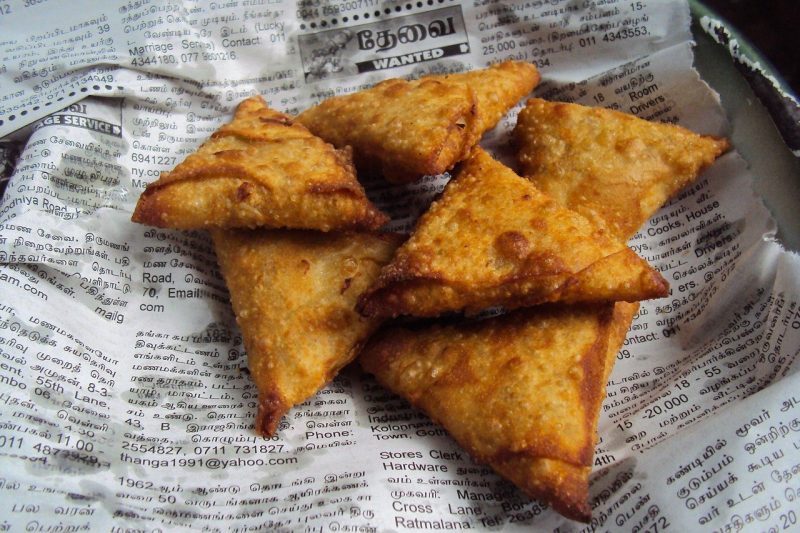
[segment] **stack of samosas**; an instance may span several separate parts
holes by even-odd
[[[354,359],[360,347],[381,321],[364,317],[353,310],[359,294],[370,285],[399,242],[396,235],[375,233],[389,219],[371,204],[358,181],[349,148],[337,149],[315,136],[289,116],[270,109],[259,96],[241,102],[232,121],[222,127],[193,154],[145,189],[131,218],[136,222],[170,228],[211,230],[217,258],[231,296],[232,305],[244,339],[250,372],[260,392],[255,428],[260,434],[273,434],[287,409],[318,392],[342,367]]]
[[[397,169],[392,177],[406,181],[451,169],[508,110],[530,91],[539,79],[535,68],[525,63],[505,63],[485,70],[449,76],[430,76],[416,81],[390,80],[352,96],[330,99],[295,118],[269,108],[259,96],[241,102],[231,122],[218,129],[198,150],[145,189],[132,216],[133,221],[165,228],[210,230],[248,356],[248,367],[260,393],[255,429],[265,435],[273,434],[288,409],[312,396],[356,356],[363,343],[384,319],[364,316],[356,311],[357,298],[372,284],[401,241],[400,235],[375,232],[389,220],[369,201],[357,178],[353,157],[359,161],[360,173]]]
[[[507,311],[498,317],[444,324],[386,327],[369,341],[359,358],[364,369],[440,423],[476,459],[487,464],[532,497],[548,502],[555,510],[572,519],[587,521],[591,518],[588,489],[599,414],[610,371],[641,300],[668,295],[666,280],[624,244],[655,211],[728,148],[727,141],[698,135],[676,126],[652,123],[613,111],[531,99],[519,114],[514,134],[525,179],[519,176],[477,146],[462,163],[440,197],[419,220],[413,232],[358,303],[365,316],[431,316],[457,311],[473,314],[498,305]]]
[[[249,369],[260,393],[255,429],[264,436],[274,433],[284,413],[317,392],[360,353],[361,367],[442,425],[474,458],[571,519],[590,519],[588,489],[597,422],[608,376],[641,300],[667,295],[667,281],[623,243],[663,204],[727,148],[727,142],[610,111],[532,99],[520,113],[515,131],[524,178],[492,158],[477,143],[540,79],[534,65],[510,61],[467,73],[427,76],[415,81],[391,79],[363,91],[326,100],[293,118],[269,108],[259,96],[243,101],[233,118],[187,159],[144,190],[132,220],[161,227],[210,230],[247,352]],[[405,241],[396,234],[375,232],[389,219],[369,202],[355,171],[403,184],[452,170],[453,177]],[[391,323],[373,335],[381,324],[398,316],[426,318],[417,322]],[[490,319],[473,316],[493,309]]]

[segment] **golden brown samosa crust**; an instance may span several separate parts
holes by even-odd
[[[590,463],[583,465],[576,465],[567,461],[526,456],[520,454],[503,461],[495,461],[492,466],[498,473],[511,481],[531,497],[551,502],[554,508],[563,515],[573,519],[588,522],[591,517],[591,510],[588,503],[589,495],[589,478],[592,468]],[[605,360],[602,373],[594,372],[590,380],[600,375],[599,385],[602,387],[593,396],[594,400],[588,404],[587,412],[591,416],[590,427],[596,428],[605,394],[605,388],[614,365],[616,358],[639,308],[639,303],[616,302],[610,312],[610,320],[607,328],[602,328],[598,335],[606,338]],[[596,306],[594,312],[599,324],[610,310],[605,306]],[[596,444],[596,432],[592,434],[592,450]],[[567,326],[569,321],[560,322],[557,318],[557,323]],[[557,494],[557,501],[554,501],[550,494]],[[568,306],[564,311],[570,313]]]
[[[609,338],[605,369],[602,382],[607,383],[613,368],[618,353],[623,345],[626,336],[632,323],[636,317],[640,306],[638,302],[631,303],[627,302],[616,302],[614,305]]]
[[[323,230],[376,229],[389,220],[370,203],[356,177],[349,149],[337,150],[282,113],[269,109],[261,97],[252,97],[242,102],[238,107],[232,122],[221,127],[195,153],[190,155],[171,172],[165,173],[142,193],[132,217],[132,221],[155,226],[182,229],[217,228],[289,227]]]
[[[282,417],[289,408],[311,396],[332,379],[339,369],[352,360],[363,343],[380,322],[375,319],[366,319],[353,310],[357,296],[377,277],[380,267],[388,261],[399,242],[399,236],[358,233],[324,233],[305,231],[263,230],[215,230],[212,234],[219,264],[230,293],[233,308],[244,339],[250,373],[259,391],[259,404],[255,430],[264,435],[273,434]]]
[[[476,104],[474,92],[467,87],[432,79],[409,81],[391,78],[371,88],[352,94],[330,98],[300,114],[297,121],[322,138],[338,147],[352,146],[357,167],[369,173],[381,174],[388,180],[396,182],[414,181],[423,175],[444,173],[461,157],[465,146],[474,144],[480,139],[476,127]]]
[[[574,519],[588,520],[588,481],[595,441],[595,431],[610,363],[616,355],[638,304],[600,304],[592,306],[540,306],[477,322],[445,326],[432,325],[417,329],[395,327],[381,332],[371,339],[360,356],[362,366],[388,388],[405,398],[444,426],[456,440],[476,459],[489,464],[531,496],[550,502],[560,512]]]
[[[429,76],[413,81],[390,79],[357,93],[330,98],[300,114],[296,119],[319,136],[338,147],[353,146],[356,164],[366,172],[382,174],[387,180],[400,183],[414,181],[424,175],[440,174],[450,169],[467,155],[485,131],[495,126],[500,117],[535,87],[539,77],[534,65],[511,62],[467,73],[448,76]]]
[[[495,127],[503,116],[521,99],[530,93],[540,81],[540,74],[533,64],[520,61],[507,61],[500,63],[496,63],[485,69],[469,71],[443,76],[446,81],[459,83],[467,85],[475,92],[478,105],[479,130],[483,133]]]
[[[720,155],[729,148],[728,140],[697,134],[676,125],[650,122],[618,111],[531,98],[519,114],[514,133],[518,148],[518,158],[524,175],[533,181],[537,187],[563,205],[578,212],[607,229],[613,236],[626,241],[672,196],[692,181]]]
[[[510,481],[531,498],[546,502],[555,510],[567,518],[584,522],[589,522],[591,518],[591,509],[588,503],[589,495],[589,478],[592,467],[575,465],[564,461],[521,455],[504,460],[499,460],[490,465],[500,475]]]
[[[440,197],[419,220],[411,237],[397,252],[391,263],[384,268],[378,280],[359,301],[359,310],[367,316],[433,316],[452,311],[476,312],[494,306],[513,308],[549,302],[593,302],[623,300],[636,301],[665,295],[669,289],[663,277],[622,243],[611,238],[582,216],[562,207],[479,148],[475,148],[469,159],[463,163]]]

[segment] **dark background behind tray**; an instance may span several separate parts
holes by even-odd
[[[796,0],[704,0],[704,4],[730,23],[756,47],[772,64],[785,81],[795,95],[800,94],[800,1]]]

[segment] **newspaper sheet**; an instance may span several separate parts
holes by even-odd
[[[593,515],[590,525],[565,520],[471,459],[441,428],[352,366],[316,396],[291,410],[274,438],[257,437],[253,430],[256,390],[245,370],[246,356],[207,234],[156,229],[130,223],[132,209],[144,186],[177,164],[229,118],[238,101],[259,93],[276,109],[294,114],[329,96],[351,92],[385,79],[469,69],[512,58],[534,62],[544,75],[537,96],[623,110],[648,119],[676,122],[701,133],[725,135],[727,124],[716,97],[693,70],[688,6],[680,1],[495,1],[261,0],[92,2],[88,1],[0,0],[0,168],[7,178],[0,213],[0,531],[164,530],[259,531],[499,530],[774,531],[800,528],[800,385],[796,373],[800,341],[800,261],[774,240],[775,225],[760,199],[750,192],[753,176],[735,150],[727,154],[653,218],[628,244],[671,281],[671,297],[644,303],[618,357],[602,411],[591,491]],[[392,229],[406,231],[448,179],[438,175],[407,186],[367,183],[369,195],[393,216]],[[482,143],[500,158],[513,161],[509,137],[516,109]]]

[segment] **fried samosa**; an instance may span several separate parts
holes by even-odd
[[[195,153],[190,155],[172,171],[164,174],[148,186],[141,196],[132,217],[133,222],[175,229],[281,227],[323,230],[376,229],[389,220],[370,203],[357,179],[349,149],[337,150],[282,113],[269,109],[261,97],[251,97],[239,105],[232,121],[219,129]]]
[[[501,306],[508,309],[550,302],[588,302],[635,301],[667,295],[668,285],[662,276],[622,243],[612,238],[579,214],[564,208],[476,146],[469,159],[462,164],[439,198],[419,220],[409,240],[399,248],[390,264],[383,268],[378,281],[359,299],[359,309],[364,315],[390,317],[405,315],[425,317],[460,311],[475,313],[490,307]]]
[[[295,230],[260,230],[213,230],[212,235],[218,261],[229,291],[234,312],[243,336],[250,373],[259,391],[259,401],[255,427],[261,435],[272,435],[289,408],[313,395],[336,375],[339,369],[354,359],[359,349],[379,324],[379,320],[361,317],[354,309],[357,296],[377,277],[380,267],[388,261],[399,242],[394,234],[329,233]]]
[[[332,97],[300,114],[297,121],[319,136],[338,147],[353,146],[356,165],[364,172],[383,175],[386,180],[400,183],[414,181],[424,175],[441,174],[463,159],[485,131],[494,127],[502,115],[533,89],[540,77],[534,65],[521,62],[509,62],[472,72],[447,76],[429,76],[413,81],[394,79],[384,81],[371,88],[352,94]]]
[[[519,114],[514,132],[518,147],[518,158],[524,176],[532,180],[537,187],[563,205],[578,212],[603,227],[620,240],[626,241],[673,195],[695,179],[701,171],[729,148],[729,142],[724,139],[700,135],[676,125],[650,122],[618,111],[531,98]]]
[[[453,325],[429,325],[422,328],[394,327],[380,332],[369,341],[359,358],[363,368],[389,389],[403,397],[446,428],[453,438],[477,460],[488,464],[530,496],[550,503],[553,508],[569,518],[589,521],[588,486],[596,438],[595,433],[607,377],[638,304],[619,303],[575,306],[542,306],[515,311],[499,317]]]

